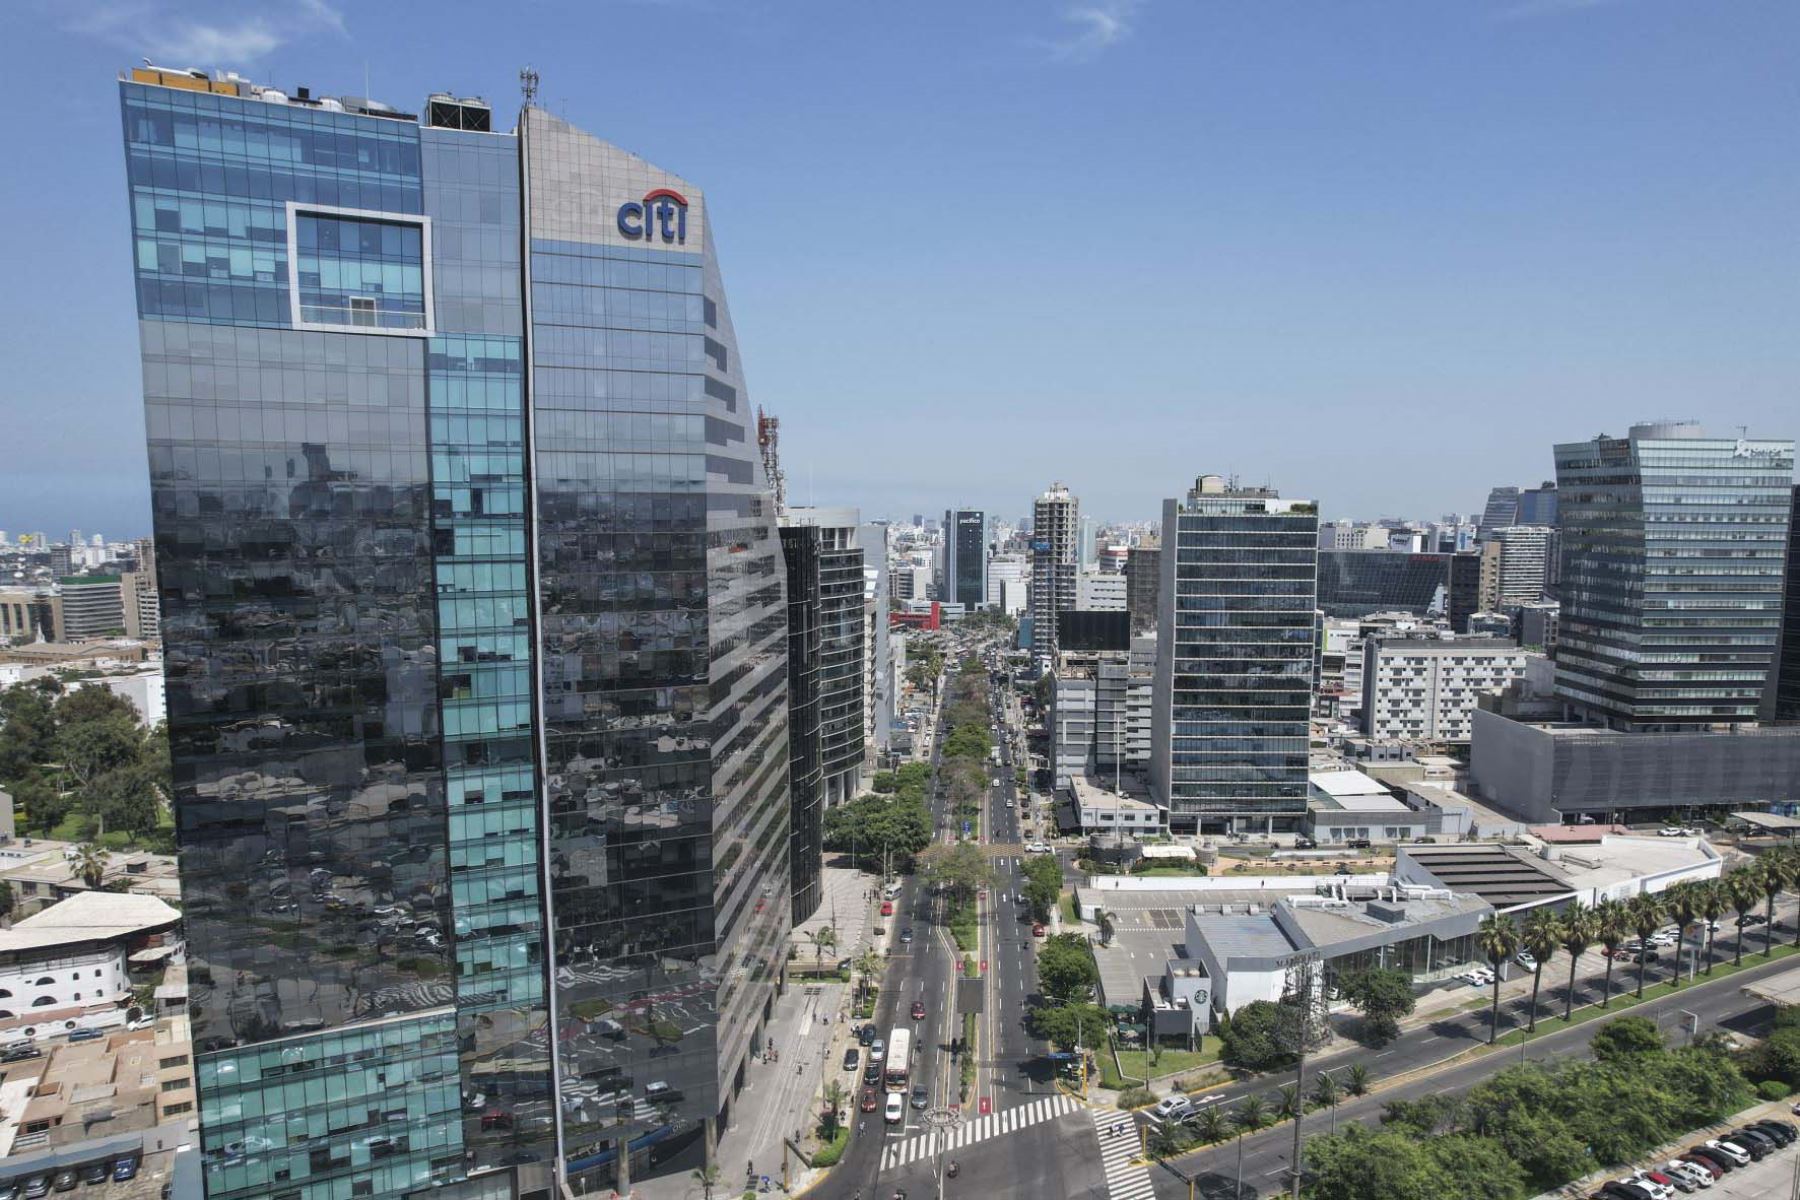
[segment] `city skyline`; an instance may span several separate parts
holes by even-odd
[[[841,12],[822,25],[801,8],[654,6],[691,35],[677,52],[648,37],[600,80],[579,66],[594,39],[610,36],[612,10],[494,28],[479,53],[450,44],[411,54],[417,28],[396,13],[295,4],[249,20],[224,5],[147,6],[135,23],[97,5],[33,9],[17,31],[22,93],[59,99],[17,130],[26,157],[52,164],[0,186],[22,271],[76,281],[82,317],[7,297],[10,367],[0,417],[30,433],[0,479],[0,510],[13,525],[149,531],[129,309],[109,249],[124,224],[105,89],[65,86],[149,53],[337,93],[364,89],[410,111],[432,90],[487,94],[504,126],[517,114],[516,68],[536,64],[550,110],[604,111],[619,142],[712,181],[732,212],[729,236],[750,377],[788,420],[786,454],[795,500],[855,504],[871,517],[958,503],[1016,517],[1048,476],[1069,478],[1101,520],[1144,519],[1204,461],[1237,470],[1247,484],[1280,478],[1319,498],[1322,518],[1477,509],[1491,480],[1468,478],[1472,458],[1497,480],[1527,486],[1554,473],[1547,446],[1665,415],[1777,437],[1791,399],[1783,349],[1795,285],[1768,246],[1783,227],[1794,168],[1781,146],[1779,72],[1755,67],[1792,38],[1797,14],[1773,3],[1736,6],[1728,20],[1677,4],[1522,5],[1394,5],[1374,14],[1312,9],[1297,23],[1158,3],[1119,5],[1116,27],[1075,20],[1060,7],[1015,5],[911,21]],[[1071,161],[1153,185],[1135,212],[1156,219],[1154,259],[1113,236],[1066,237],[1093,224],[1094,195],[1064,182]],[[895,418],[917,432],[948,422],[961,436],[878,470],[858,461]],[[1082,467],[1056,430],[1099,408],[1123,435]],[[811,88],[857,96],[846,117],[810,103]],[[1407,458],[1406,473],[1361,469],[1380,453]],[[793,70],[769,73],[758,58],[777,43]],[[985,101],[996,78],[1018,101]],[[1154,440],[1129,435],[1155,420],[1167,426]],[[933,197],[978,196],[961,209]]]

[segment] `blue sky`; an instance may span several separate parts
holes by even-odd
[[[1476,510],[1491,483],[1531,484],[1551,473],[1549,447],[1651,416],[1693,416],[1722,431],[1798,434],[1795,61],[1800,9],[1789,0],[941,0],[715,0],[389,3],[24,0],[7,18],[11,167],[0,175],[0,225],[14,284],[0,293],[0,528],[145,533],[148,520],[115,72],[143,54],[328,93],[364,91],[410,109],[433,89],[488,95],[510,124],[521,65],[537,67],[548,107],[706,188],[753,398],[780,416],[792,494],[897,517],[969,502],[1016,517],[1054,477],[1104,519],[1150,518],[1199,471],[1233,473],[1320,500],[1328,517]]]

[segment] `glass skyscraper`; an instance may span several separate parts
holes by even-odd
[[[577,1194],[689,1169],[708,1153],[776,984],[788,910],[785,573],[701,193],[685,182],[531,107],[512,133],[493,134],[486,104],[434,96],[425,121],[366,100],[280,93],[236,79],[142,68],[121,83],[207,1196],[315,1200],[369,1196],[554,1194],[559,1174]]]
[[[1561,539],[1561,608],[1556,691],[1574,717],[1623,730],[1668,730],[1758,720],[1774,670],[1782,615],[1784,565],[1792,502],[1794,441],[1783,439],[1710,438],[1692,424],[1634,425],[1625,438],[1607,437],[1555,446]]]
[[[1316,505],[1261,488],[1242,488],[1211,475],[1199,478],[1184,500],[1166,499],[1163,510],[1161,607],[1154,693],[1151,776],[1155,797],[1168,808],[1171,826],[1210,833],[1296,830],[1306,810],[1314,655],[1318,522]]]
[[[944,525],[945,547],[945,570],[944,601],[963,604],[967,612],[973,613],[987,604],[988,519],[982,510],[951,510],[946,511]]]

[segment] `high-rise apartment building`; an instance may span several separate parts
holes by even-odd
[[[1030,648],[1040,667],[1046,668],[1054,663],[1057,650],[1057,613],[1075,608],[1077,578],[1079,573],[1081,528],[1078,499],[1059,481],[1034,501],[1031,540],[1031,573],[1027,614],[1031,625]]]
[[[141,68],[121,84],[188,959],[205,1190],[210,1199],[591,1194],[699,1166],[741,1086],[750,1045],[779,980],[790,913],[785,571],[702,193],[691,184],[532,106],[500,134],[485,103],[433,96],[423,120],[366,100],[274,92],[235,78]]]
[[[1313,693],[1318,517],[1312,501],[1284,500],[1271,489],[1238,487],[1218,476],[1201,476],[1185,498],[1164,501],[1162,575],[1151,771],[1155,797],[1168,808],[1171,826],[1206,832],[1297,829],[1306,809],[1309,724]]]
[[[1130,614],[1130,627],[1134,635],[1148,632],[1156,627],[1160,589],[1160,542],[1146,541],[1130,548],[1125,567],[1127,610]]]
[[[820,678],[821,750],[825,805],[832,808],[857,796],[865,769],[867,718],[865,707],[865,578],[858,509],[839,507],[790,507],[787,516],[794,524],[812,524],[820,529],[819,565],[821,624],[821,663]]]
[[[1787,439],[1711,438],[1688,422],[1633,425],[1627,435],[1555,446],[1563,561],[1556,691],[1572,716],[1618,729],[1644,731],[1757,720],[1774,670],[1781,616],[1784,565],[1792,508],[1794,441]]]
[[[1521,524],[1500,528],[1494,532],[1488,545],[1495,546],[1489,593],[1483,596],[1483,607],[1488,611],[1507,611],[1542,599],[1549,582],[1551,557],[1556,546],[1556,531],[1548,527]]]
[[[1127,582],[1123,575],[1102,573],[1097,571],[1082,571],[1077,578],[1075,609],[1083,611],[1127,611]]]
[[[970,613],[987,604],[987,570],[990,536],[989,518],[983,511],[969,509],[952,509],[945,512],[945,579],[943,600],[963,604]]]
[[[986,604],[1010,616],[1019,616],[1027,610],[1030,571],[1026,557],[1018,554],[995,554],[989,562]]]

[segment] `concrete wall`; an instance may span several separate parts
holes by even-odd
[[[1508,719],[1478,706],[1471,716],[1470,784],[1478,799],[1501,806],[1533,824],[1558,821],[1551,807],[1551,786],[1553,763],[1552,735],[1541,729]]]

